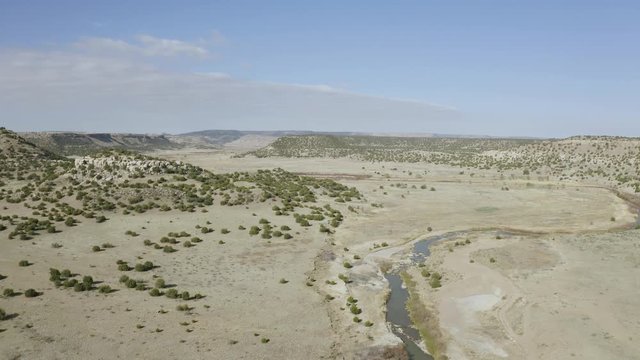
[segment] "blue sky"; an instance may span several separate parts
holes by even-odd
[[[183,132],[201,129],[297,129],[387,132],[423,132],[533,136],[567,136],[577,134],[640,135],[640,3],[629,1],[162,1],[1,1],[0,6],[0,107],[0,124],[19,130],[63,130],[157,132]]]

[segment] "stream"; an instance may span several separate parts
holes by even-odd
[[[408,312],[406,308],[406,304],[409,298],[409,293],[405,286],[399,273],[405,268],[403,267],[384,275],[389,284],[391,292],[387,304],[386,321],[391,324],[393,333],[403,341],[410,360],[433,360],[433,357],[422,350],[418,345],[421,341],[420,333],[413,325]],[[450,232],[420,240],[414,244],[411,259],[412,264],[416,264],[425,262],[430,254],[429,246],[434,243],[443,240],[451,239],[460,236],[466,232]]]

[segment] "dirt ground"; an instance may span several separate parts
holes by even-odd
[[[57,359],[165,358],[210,359],[329,359],[375,358],[375,349],[401,343],[384,320],[388,287],[379,266],[386,262],[405,263],[412,242],[424,236],[458,230],[504,228],[556,234],[495,240],[495,232],[475,232],[469,244],[449,252],[446,244],[439,245],[430,261],[444,273],[443,288],[433,291],[425,281],[418,281],[421,298],[433,304],[447,338],[449,359],[524,358],[612,358],[629,359],[640,351],[631,339],[639,337],[638,274],[639,258],[636,232],[582,234],[621,228],[636,220],[626,203],[606,189],[571,183],[553,183],[510,174],[419,164],[370,163],[345,159],[236,158],[228,151],[192,151],[154,152],[158,157],[189,162],[215,172],[248,171],[278,167],[294,172],[329,177],[350,186],[356,186],[368,199],[343,212],[346,219],[333,236],[297,227],[292,218],[274,217],[269,204],[251,205],[250,209],[210,207],[207,213],[169,213],[151,212],[133,217],[115,215],[98,227],[88,221],[58,234],[45,234],[32,241],[0,240],[0,273],[7,275],[0,287],[21,290],[31,287],[43,292],[45,296],[0,298],[0,307],[19,316],[0,323],[0,358]],[[152,272],[127,274],[153,282],[152,273],[181,289],[207,296],[189,303],[195,308],[187,313],[175,310],[181,302],[118,286],[117,259],[133,262],[151,261],[160,266]],[[107,295],[56,289],[48,280],[48,268],[68,269],[106,283],[119,290]],[[195,246],[170,254],[143,245],[144,238],[156,241],[168,232],[184,230],[205,240]],[[259,239],[237,229],[240,224],[248,228],[262,217],[294,229],[294,241]],[[358,300],[361,323],[355,323],[346,302],[349,295]],[[195,227],[208,221],[216,232],[201,235]],[[116,247],[93,254],[90,246],[110,242]],[[33,265],[19,268],[20,259],[28,259]],[[127,229],[141,234],[135,238],[124,235]],[[230,228],[231,233],[223,236],[219,229]],[[413,278],[421,279],[416,267]],[[64,246],[53,250],[53,242]]]

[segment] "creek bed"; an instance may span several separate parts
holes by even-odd
[[[387,305],[386,321],[391,324],[393,333],[403,341],[406,350],[411,360],[433,360],[433,357],[422,350],[418,345],[421,341],[420,334],[411,321],[406,305],[409,298],[409,293],[403,283],[402,277],[398,274],[405,268],[402,267],[384,275],[389,284],[390,288],[390,294]],[[452,232],[430,237],[416,242],[413,247],[413,250],[410,256],[412,264],[417,264],[425,262],[430,254],[429,246],[439,241],[455,238],[463,234],[465,232]]]

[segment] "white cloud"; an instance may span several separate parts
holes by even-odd
[[[94,53],[111,55],[118,54],[123,54],[166,57],[183,56],[201,57],[206,57],[211,54],[205,47],[184,41],[172,39],[164,39],[142,34],[135,37],[136,42],[127,42],[123,40],[109,38],[93,37],[85,37],[74,44],[76,48]]]
[[[247,129],[300,129],[346,131],[432,131],[435,125],[441,125],[457,117],[456,111],[422,102],[386,98],[358,94],[324,85],[309,85],[270,83],[242,80],[223,73],[178,73],[166,71],[147,64],[136,57],[107,56],[94,50],[98,48],[108,53],[133,51],[130,46],[157,54],[185,54],[191,51],[179,44],[162,42],[154,38],[143,38],[137,46],[114,39],[96,41],[83,38],[83,51],[0,50],[0,117],[4,126],[22,131],[41,130],[123,131],[140,132],[183,132],[200,129],[226,128]]]

